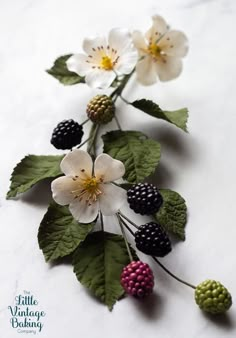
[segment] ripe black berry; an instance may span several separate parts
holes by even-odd
[[[128,202],[130,206],[130,208],[134,210],[135,212],[140,214],[143,215],[150,215],[156,213],[160,208],[163,202],[163,199],[157,188],[154,185],[146,183],[140,183],[136,185],[135,185],[127,191]]]
[[[51,143],[55,148],[64,150],[67,149],[71,149],[72,147],[77,145],[81,143],[81,140],[84,133],[83,132],[83,127],[73,120],[69,119],[70,120],[64,120],[58,124],[56,128],[53,131],[53,133],[51,139]]]
[[[159,257],[163,257],[168,254],[171,250],[171,243],[168,237],[168,236],[162,227],[158,224],[154,222],[150,222],[148,223],[140,226],[138,230],[136,231],[135,236],[136,247],[142,252],[146,254]]]

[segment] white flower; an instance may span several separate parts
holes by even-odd
[[[110,183],[121,178],[125,172],[125,168],[122,162],[114,159],[106,154],[102,154],[97,157],[93,165],[93,161],[88,153],[80,149],[76,149],[65,156],[62,161],[60,166],[62,171],[65,175],[56,179],[52,182],[52,191],[54,200],[61,205],[69,205],[70,211],[75,219],[83,223],[89,223],[95,219],[99,210],[106,216],[112,215],[116,213],[126,199],[126,191],[123,189]]]
[[[128,31],[116,28],[111,30],[107,39],[103,37],[90,38],[86,38],[83,43],[83,48],[86,54],[73,54],[67,61],[67,66],[69,70],[74,72],[81,76],[85,76],[85,80],[88,85],[93,88],[107,89],[112,83],[117,75],[129,74],[136,65],[138,56],[137,51],[133,46],[131,35]]]
[[[163,18],[159,16],[153,16],[153,25],[146,33],[144,37],[140,31],[135,31],[133,34],[133,40],[135,47],[139,50],[140,60],[136,67],[137,77],[140,82],[145,85],[150,85],[156,82],[158,76],[161,81],[168,81],[177,77],[178,77],[182,70],[182,62],[181,58],[187,54],[188,49],[186,36],[182,32],[175,30],[170,30]]]

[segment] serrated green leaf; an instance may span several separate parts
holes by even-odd
[[[187,220],[187,208],[184,199],[177,192],[167,189],[160,189],[160,192],[163,198],[164,202],[160,210],[154,216],[157,221],[165,228],[167,232],[170,232],[176,235],[180,240],[185,240],[185,227]]]
[[[155,171],[160,159],[160,144],[152,139],[147,138],[147,136],[140,132],[136,131],[122,131],[118,130],[116,131],[112,131],[102,136],[104,143],[104,152],[107,153],[114,158],[119,160],[123,162],[125,166],[126,171],[124,177],[128,182],[135,183],[141,182]]]
[[[66,67],[66,62],[72,54],[67,54],[69,55],[64,55],[56,59],[52,68],[45,71],[54,77],[62,83],[62,84],[67,85],[72,85],[80,83],[85,83],[85,78],[80,76],[77,74],[68,70],[67,65]]]
[[[96,223],[83,224],[79,223],[74,219],[69,210],[67,206],[60,206],[53,202],[49,207],[46,214],[44,216],[39,228],[38,237],[39,246],[43,253],[46,261],[51,261],[57,259],[57,258],[66,256],[73,252],[77,247],[86,237],[93,228]]]
[[[51,155],[45,156],[29,155],[22,159],[22,160],[14,169],[11,178],[11,183],[10,188],[7,194],[7,198],[15,197],[19,194],[25,192],[37,183],[42,180],[48,178],[53,178],[61,175],[60,167],[60,163],[63,157],[64,156],[55,156]]]
[[[86,287],[111,310],[115,302],[122,297],[124,291],[120,283],[120,277],[123,267],[130,263],[129,258],[124,240],[122,236],[106,232],[95,232],[89,235],[88,235],[86,239],[76,250],[73,257],[73,261],[74,271],[79,281]],[[133,258],[137,259],[136,255],[133,250]]]
[[[137,100],[131,103],[134,107],[154,117],[165,120],[166,121],[173,124],[178,127],[187,132],[188,108],[184,108],[174,111],[165,111],[160,108],[157,104],[150,100],[142,99],[141,100]]]

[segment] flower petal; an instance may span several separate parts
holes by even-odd
[[[145,35],[146,39],[150,41],[151,39],[153,42],[153,44],[157,40],[164,34],[167,32],[168,28],[167,24],[164,19],[160,16],[158,15],[156,15],[152,17],[153,23],[152,27],[147,31]]]
[[[156,67],[156,68],[160,81],[164,81],[162,82],[168,81],[174,79],[179,76],[182,70],[182,62],[180,58],[177,58],[169,56],[164,56],[163,59],[155,63]]]
[[[128,74],[132,71],[136,64],[138,59],[138,55],[137,51],[133,49],[134,50],[130,52],[125,54],[120,57],[118,62],[116,66],[115,67],[115,71],[116,69],[117,73],[124,74]]]
[[[114,181],[120,178],[124,175],[125,171],[125,169],[124,165],[121,161],[114,159],[110,156],[106,154],[103,153],[98,156],[95,161],[94,166],[94,172],[96,177],[98,178],[102,178],[104,183],[105,182],[109,182]]]
[[[85,38],[83,42],[83,48],[85,52],[89,55],[93,55],[97,50],[98,46],[100,49],[101,47],[105,48],[107,47],[107,43],[105,37],[101,36],[96,37],[86,38]]]
[[[76,175],[82,178],[90,176],[91,178],[92,172],[92,168],[93,164],[92,160],[90,156],[86,151],[78,149],[75,149],[66,155],[63,159],[61,163],[60,167],[62,171],[65,175],[74,176]]]
[[[105,89],[109,88],[112,83],[116,77],[115,71],[114,73],[111,69],[111,71],[96,69],[93,70],[87,74],[85,80],[88,85],[92,88],[96,88]]]
[[[147,44],[143,35],[140,31],[134,31],[132,35],[134,45],[139,51],[140,52],[147,49]]]
[[[67,205],[71,203],[74,197],[73,196],[72,191],[77,189],[76,188],[76,182],[70,177],[63,176],[56,179],[52,181],[51,187],[53,198],[56,202],[57,203],[61,205]]]
[[[136,67],[137,77],[138,81],[144,85],[150,85],[154,84],[157,80],[157,74],[156,67],[154,62],[150,56],[146,56],[140,61],[138,63]]]
[[[87,56],[83,54],[73,54],[66,62],[66,64],[69,71],[74,72],[81,76],[85,76],[91,69],[93,64],[90,63]]]
[[[113,215],[117,212],[124,203],[126,201],[127,195],[126,191],[123,189],[114,185],[107,183],[109,184],[105,184],[101,185],[101,189],[102,193],[99,198],[99,203],[101,211],[105,216],[109,216]]]
[[[129,31],[125,29],[115,28],[110,31],[108,39],[108,43],[110,47],[118,51],[118,54],[121,55],[127,48],[131,47],[132,42],[131,37],[131,35]]]
[[[74,218],[78,221],[82,223],[89,223],[93,221],[94,221],[97,216],[99,209],[99,205],[98,201],[95,202],[90,205],[86,202],[86,199],[79,201],[79,199],[74,199],[74,201],[70,204],[69,209]]]
[[[184,57],[187,54],[188,50],[188,40],[184,33],[183,33],[179,31],[172,30],[172,31],[167,32],[164,37],[160,40],[159,45],[159,46],[167,55],[172,56]]]

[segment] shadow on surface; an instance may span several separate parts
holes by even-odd
[[[35,205],[42,206],[48,206],[52,199],[51,186],[51,179],[45,179],[34,186],[28,191],[21,195],[20,194],[20,198],[23,202]]]
[[[234,328],[235,328],[235,324],[231,314],[230,312],[222,314],[214,315],[215,314],[205,313],[203,311],[203,316],[212,323],[217,326],[226,329],[230,330]]]
[[[171,187],[174,181],[174,173],[172,173],[170,169],[162,162],[160,162],[156,170],[155,171],[146,181],[149,183],[155,184],[157,187],[162,188],[167,188]]]
[[[152,320],[156,320],[162,316],[163,314],[164,306],[163,301],[160,295],[154,292],[148,297],[143,299],[130,298],[132,302],[136,309],[140,312],[148,319]]]

